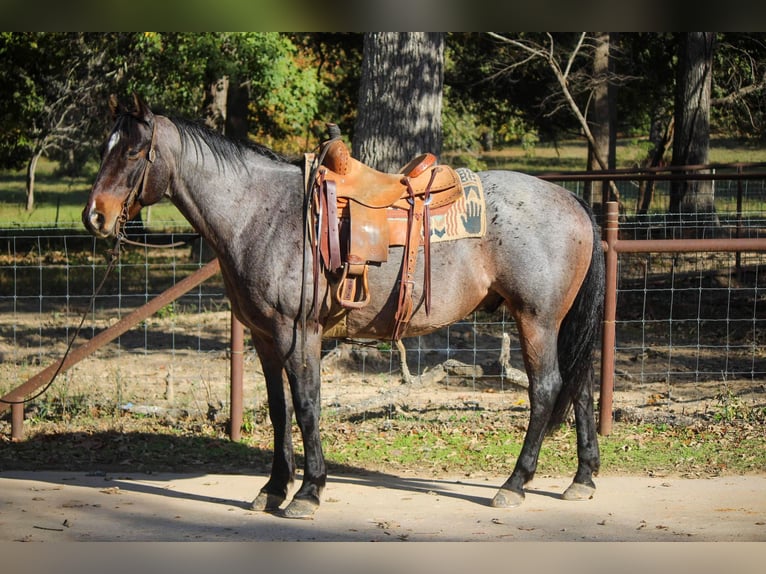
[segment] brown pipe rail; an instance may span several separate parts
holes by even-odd
[[[551,181],[606,181],[677,180],[718,180],[722,179],[735,180],[766,180],[766,163],[739,163],[693,165],[618,169],[607,170],[551,172],[538,175],[540,179]],[[713,173],[712,170],[735,170],[735,173]],[[744,169],[750,170],[745,173]]]
[[[606,435],[611,434],[613,418],[613,397],[615,364],[617,271],[619,253],[697,252],[766,252],[766,238],[699,239],[643,240],[619,240],[619,208],[617,202],[607,202],[606,207],[606,219],[604,227],[604,237],[606,266],[604,315],[602,337],[601,384],[599,407],[599,434]]]
[[[220,268],[218,260],[214,259],[193,273],[103,331],[81,346],[72,349],[66,357],[53,363],[1,398],[14,404],[0,403],[0,414],[10,407],[12,411],[11,422],[13,440],[20,440],[23,436],[23,403],[17,402],[40,387],[48,383],[57,372],[63,372],[92,354],[106,343],[110,342],[173,301],[217,273]],[[234,365],[234,353],[232,353],[232,365]]]

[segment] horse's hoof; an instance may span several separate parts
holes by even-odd
[[[293,499],[285,509],[283,510],[282,515],[287,518],[298,519],[311,519],[319,507],[318,503],[305,499]]]
[[[284,502],[285,498],[278,495],[261,491],[253,501],[250,506],[251,510],[266,512],[273,512],[277,511],[282,503]]]
[[[512,508],[520,506],[526,497],[523,492],[518,492],[506,489],[499,489],[491,502],[491,506],[498,508]]]
[[[562,500],[575,501],[589,500],[589,499],[593,498],[595,491],[595,487],[590,486],[580,483],[575,483],[573,482],[562,495]]]

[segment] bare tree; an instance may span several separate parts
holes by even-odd
[[[726,72],[722,74],[716,74],[717,91],[725,94],[711,99],[712,108],[731,109],[730,127],[748,134],[764,132],[764,99],[763,95],[766,90],[766,61],[763,56],[766,51],[766,41],[761,33],[730,33],[721,35],[716,41],[716,65]]]
[[[526,36],[517,38],[489,32],[490,36],[518,49],[522,56],[505,67],[500,73],[508,73],[517,68],[528,64],[534,60],[541,60],[545,62],[557,81],[563,103],[576,118],[588,143],[594,165],[603,170],[609,169],[609,159],[586,118],[587,112],[581,109],[572,90],[572,77],[576,69],[575,62],[584,55],[585,48],[590,48],[598,45],[588,33],[584,32],[579,34],[572,50],[567,54],[558,50],[554,36],[550,33],[545,34],[546,42],[542,43],[531,37]],[[610,187],[613,198],[619,200],[619,192],[612,181]],[[606,84],[615,79],[611,77],[595,83],[595,86]],[[605,47],[603,38],[600,50],[608,52],[608,43]],[[594,84],[590,81],[588,89],[593,90]],[[600,53],[596,47],[595,54]],[[608,153],[609,146],[605,146]],[[607,100],[605,107],[609,105]]]
[[[31,79],[42,96],[44,103],[32,119],[28,134],[31,141],[31,153],[26,172],[26,208],[28,212],[34,208],[35,176],[40,156],[56,155],[64,157],[73,150],[87,148],[91,140],[93,124],[100,124],[102,119],[97,112],[99,106],[98,102],[111,74],[103,69],[106,56],[99,43],[88,42],[84,33],[50,34],[41,49],[47,46],[50,51],[56,50],[57,60]]]
[[[415,156],[426,151],[440,155],[442,143],[441,121],[444,66],[444,33],[432,33],[376,32],[364,34],[363,60],[359,96],[359,103],[353,143],[353,154],[361,160],[381,170],[394,172]]]

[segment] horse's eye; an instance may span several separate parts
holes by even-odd
[[[141,156],[141,152],[142,150],[138,149],[140,150],[129,150],[128,152],[128,156],[127,156],[129,160],[138,160]]]

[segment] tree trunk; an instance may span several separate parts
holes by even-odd
[[[31,212],[34,208],[34,204],[35,202],[34,197],[35,177],[37,164],[42,154],[42,150],[41,150],[34,153],[27,166],[26,183],[26,211]]]
[[[205,124],[212,129],[222,134],[226,133],[225,127],[228,113],[227,102],[229,91],[229,76],[223,76],[209,84],[206,96],[207,102],[205,106]]]
[[[596,46],[593,61],[593,90],[589,118],[589,124],[595,143],[595,151],[589,144],[588,165],[588,170],[597,170],[602,169],[596,159],[596,155],[607,160],[609,169],[615,169],[616,132],[615,127],[615,87],[611,85],[610,78],[613,67],[610,56],[610,32],[595,33]],[[587,182],[584,191],[584,199],[591,204],[595,201],[609,201],[609,182]]]
[[[249,130],[248,113],[248,108],[250,101],[250,92],[248,87],[243,85],[238,81],[229,84],[227,104],[227,115],[225,128],[225,132],[227,136],[233,139],[244,141],[248,139]]]
[[[649,137],[649,140],[652,145],[643,163],[643,167],[655,168],[664,165],[664,157],[668,147],[673,137],[673,118],[668,119],[661,111],[652,120]],[[640,215],[648,215],[656,187],[656,182],[652,180],[641,181],[639,188],[639,195],[637,201],[637,213]]]
[[[364,34],[364,52],[360,84],[358,113],[353,144],[353,155],[362,161],[382,171],[395,172],[419,153],[430,152],[438,156],[441,152],[442,140],[441,120],[444,67],[444,33],[420,33],[376,32]]]
[[[710,108],[713,56],[715,34],[702,32],[684,32],[679,48],[677,88],[675,102],[673,151],[672,165],[699,165],[709,163]],[[717,223],[714,202],[714,189],[712,181],[678,181],[671,184],[670,212],[676,214],[688,213],[693,215],[693,220],[699,223]]]

